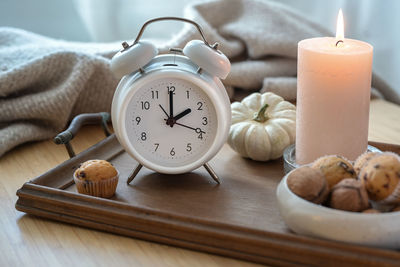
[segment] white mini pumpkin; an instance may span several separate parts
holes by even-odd
[[[246,97],[240,102],[235,102],[231,104],[232,114],[232,122],[228,139],[229,146],[244,157],[260,161],[267,161],[271,159],[276,159],[282,156],[284,149],[295,141],[296,119],[296,107],[292,104],[286,101],[281,96],[269,92],[262,94],[258,93],[254,93]]]

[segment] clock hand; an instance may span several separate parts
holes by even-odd
[[[161,105],[160,103],[159,105],[160,107],[167,117],[168,119],[169,117],[169,116],[165,110]]]
[[[183,124],[176,122],[173,123],[189,129],[193,130],[197,133],[199,134],[202,133],[206,134],[205,133],[207,132],[202,131],[201,128],[196,128]],[[167,125],[171,125],[170,124],[171,119],[169,118],[167,119],[163,119],[166,121]]]
[[[174,117],[173,118],[175,122],[175,124],[177,120],[183,117],[191,112],[191,110],[192,109],[188,108],[187,109],[180,113]]]
[[[173,118],[173,94],[175,94],[171,91],[169,91],[169,105],[170,113],[169,118]],[[172,128],[172,125],[171,126]]]
[[[182,126],[195,131],[197,133],[206,133],[203,131],[199,128],[194,128],[177,122],[175,124]]]
[[[175,119],[174,118],[169,116],[165,110],[161,105],[160,103],[159,105],[160,107],[167,117],[168,118],[163,120],[165,120],[167,125],[168,125],[172,128],[175,123]]]

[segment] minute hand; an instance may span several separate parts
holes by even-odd
[[[173,93],[174,95],[173,91],[169,91],[169,112],[170,110],[169,118],[173,118]]]

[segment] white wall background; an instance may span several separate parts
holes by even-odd
[[[181,16],[183,7],[194,0],[69,0],[0,0],[0,26],[9,26],[21,28],[52,37],[78,41],[99,41],[103,42],[134,38],[143,22],[151,18],[168,15]],[[400,0],[337,0],[333,1],[311,0],[274,0],[289,5],[303,14],[307,18],[323,25],[334,33],[335,29],[337,12],[340,7],[343,9],[345,21],[345,36],[349,38],[358,39],[371,43],[374,47],[374,71],[381,75],[388,83],[400,93]],[[146,36],[161,38],[167,38],[180,29],[181,25],[173,22],[169,24],[172,32],[166,32],[161,29],[165,27],[150,26]]]
[[[70,40],[85,41],[90,41],[91,39],[87,30],[74,6],[72,1],[54,0],[0,0],[0,26],[10,26],[24,29],[52,37]]]

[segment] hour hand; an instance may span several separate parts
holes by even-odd
[[[185,110],[174,117],[168,117],[168,119],[166,119],[166,124],[170,126],[171,127],[172,127],[177,123],[176,121],[186,115],[190,113],[191,111],[191,109],[189,108]]]
[[[191,110],[192,109],[188,108],[187,109],[180,113],[174,117],[173,118],[175,122],[179,119],[183,117],[191,112]]]

